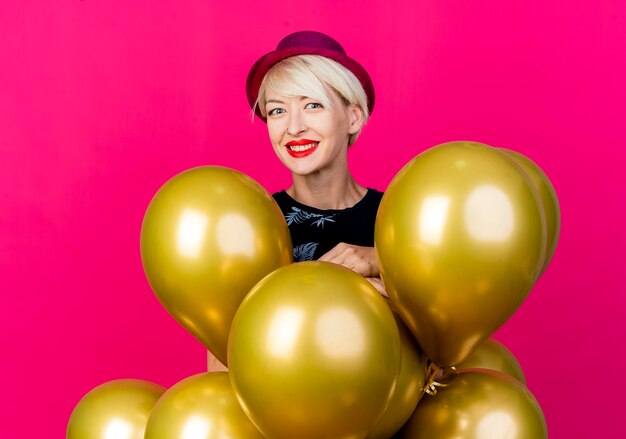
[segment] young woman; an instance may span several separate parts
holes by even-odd
[[[291,171],[293,182],[291,187],[274,195],[288,223],[294,246],[294,261],[313,260],[327,261],[343,265],[366,277],[383,294],[373,245],[374,223],[382,193],[359,184],[350,173],[347,162],[347,152],[359,135],[373,108],[375,96],[372,82],[366,70],[354,60],[348,57],[339,43],[325,34],[311,31],[303,31],[288,35],[278,45],[276,50],[265,55],[252,67],[247,79],[247,94],[250,104],[258,116],[267,123],[270,140],[279,159]]]

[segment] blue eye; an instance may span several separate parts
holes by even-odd
[[[281,108],[274,108],[267,112],[268,116],[273,116],[281,114],[285,112],[285,110]]]
[[[315,102],[311,102],[313,103],[309,103],[304,107],[307,109],[314,109],[323,108],[322,104]]]

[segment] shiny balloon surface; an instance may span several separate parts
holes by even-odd
[[[516,358],[504,345],[494,339],[490,338],[485,341],[465,360],[456,366],[457,370],[481,368],[500,371],[518,380],[523,384],[527,384],[525,378],[522,368]]]
[[[542,204],[546,221],[546,237],[547,241],[545,259],[541,271],[543,273],[551,260],[556,248],[560,231],[560,210],[558,200],[553,186],[550,180],[541,168],[533,160],[518,152],[501,148],[500,150],[508,155],[516,161],[523,169],[529,177],[537,190],[540,200]]]
[[[448,387],[440,388],[434,396],[424,395],[410,419],[396,438],[401,439],[441,439],[445,438],[464,439],[547,439],[547,426],[541,407],[528,389],[518,381],[498,371],[476,370],[461,371]]]
[[[76,406],[70,417],[67,430],[67,439],[143,439],[147,421],[152,408],[165,391],[164,387],[146,381],[129,379],[112,381],[98,386],[85,395]]]
[[[256,285],[242,303],[233,321],[228,350],[231,381],[244,410],[259,429],[269,438],[363,438],[378,422],[389,402],[400,371],[401,357],[401,343],[394,317],[384,300],[369,282],[349,269],[328,262],[302,262],[278,269]]]
[[[186,171],[173,177],[157,192],[146,211],[141,232],[141,254],[145,272],[155,294],[171,315],[205,345],[222,363],[226,363],[226,345],[231,322],[239,305],[252,286],[268,273],[291,262],[292,252],[290,235],[282,213],[270,195],[255,181],[243,174],[227,168],[204,166]]]
[[[165,393],[155,406],[148,420],[144,439],[221,439],[225,438],[242,439],[264,439],[263,435],[258,431],[244,413],[240,406],[232,389],[228,373],[222,372],[197,374],[176,384]]]
[[[423,394],[423,389],[425,382],[426,359],[410,332],[398,316],[394,314],[400,335],[402,357],[400,375],[389,405],[383,416],[372,432],[368,434],[367,439],[387,439],[393,436],[409,419]]]
[[[472,142],[453,142],[430,149],[417,156],[402,169],[389,185],[379,208],[375,231],[375,245],[383,279],[390,298],[429,359],[441,366],[452,366],[464,360],[516,310],[529,292],[542,266],[546,242],[545,219],[535,191],[529,179],[512,159],[495,148]]]

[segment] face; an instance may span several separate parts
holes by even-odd
[[[306,176],[346,166],[346,160],[349,136],[357,132],[362,126],[362,113],[359,107],[353,105],[349,106],[334,92],[330,92],[331,108],[326,108],[315,99],[300,96],[290,97],[277,94],[271,90],[267,90],[266,97],[267,126],[271,142],[277,155],[284,165],[297,175]]]

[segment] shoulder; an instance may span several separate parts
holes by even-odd
[[[276,201],[283,200],[284,200],[288,197],[285,190],[281,190],[281,191],[273,193],[272,196]]]
[[[378,203],[381,201],[384,194],[383,192],[376,190],[378,189],[368,188],[368,194],[371,194],[372,199]]]
[[[370,208],[375,207],[373,208],[377,209],[381,202],[384,193],[372,188],[368,188],[368,190],[365,196],[362,201],[363,205]]]
[[[285,190],[282,190],[271,195],[283,212],[284,211],[289,209],[289,208],[292,204],[292,200],[286,192]]]

